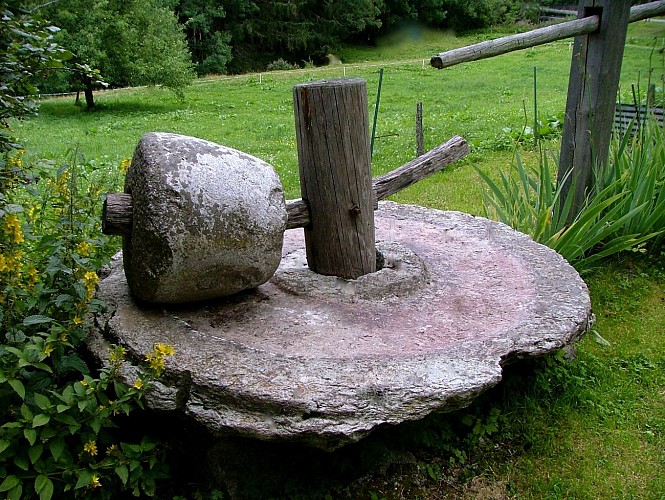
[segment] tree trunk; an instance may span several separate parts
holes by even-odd
[[[95,108],[92,79],[86,76],[84,79],[84,84],[85,86],[84,93],[86,104],[86,109],[91,110]]]

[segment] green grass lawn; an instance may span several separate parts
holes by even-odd
[[[506,381],[467,410],[377,434],[353,450],[372,457],[372,450],[409,460],[378,469],[370,467],[361,479],[330,491],[353,498],[439,498],[445,495],[470,498],[665,498],[665,255],[645,256],[636,254],[608,261],[586,277],[597,317],[596,336],[591,334],[581,341],[574,361],[551,359],[507,370]],[[481,184],[472,164],[490,173],[506,168],[513,159],[513,137],[503,129],[519,130],[533,122],[533,74],[536,67],[539,117],[543,118],[563,112],[572,48],[565,41],[438,71],[428,66],[429,56],[446,49],[461,46],[499,33],[457,37],[449,33],[418,31],[384,40],[375,48],[349,47],[340,52],[341,65],[283,72],[201,79],[188,89],[183,102],[162,89],[146,88],[107,91],[96,94],[98,109],[92,113],[74,105],[71,96],[43,100],[40,115],[15,124],[15,131],[26,143],[26,158],[63,161],[71,148],[102,165],[116,166],[131,155],[142,134],[152,131],[165,131],[196,136],[240,149],[270,162],[279,172],[288,198],[299,197],[292,96],[292,86],[302,82],[346,76],[366,78],[372,120],[380,67],[384,74],[373,163],[374,176],[397,167],[415,157],[415,103],[423,102],[426,148],[432,148],[458,133],[472,144],[472,153],[458,164],[394,196],[395,201],[482,214]],[[632,95],[631,84],[644,90],[650,80],[663,92],[665,24],[641,22],[630,26],[621,79],[621,96]],[[535,166],[537,155],[529,144],[523,145],[523,158]],[[548,145],[557,151],[556,137]]]

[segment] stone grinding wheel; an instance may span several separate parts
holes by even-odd
[[[133,221],[131,234],[123,238],[123,252],[127,282],[134,297],[147,302],[174,303],[202,300],[230,295],[259,285],[269,280],[279,265],[287,215],[281,182],[273,167],[262,160],[237,150],[196,138],[168,133],[147,133],[139,142],[125,180],[125,192],[133,196]]]

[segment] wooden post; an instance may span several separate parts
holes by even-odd
[[[353,279],[376,270],[376,255],[374,225],[374,205],[371,174],[366,82],[357,78],[314,82],[294,86],[294,98],[296,133],[302,197],[310,209],[310,224],[305,227],[306,253],[310,269],[321,274]]]
[[[589,188],[593,184],[594,167],[603,168],[607,161],[623,54],[630,11],[630,3],[626,0],[580,0],[578,17],[600,16],[599,30],[590,34],[576,37],[574,44],[560,157],[558,176],[560,182],[565,181],[561,198],[565,200],[570,189],[574,186],[574,199],[571,217],[575,216],[583,205]]]
[[[423,122],[423,113],[422,102],[418,102],[416,108],[416,154],[418,158],[423,155],[425,151],[424,150]]]

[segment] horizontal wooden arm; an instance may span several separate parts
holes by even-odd
[[[390,172],[373,179],[373,192],[377,201],[384,199],[413,184],[441,170],[469,153],[469,146],[465,139],[459,136],[454,137],[421,156]],[[124,193],[109,193],[104,204],[102,219],[102,233],[109,235],[119,235],[126,236],[131,234],[133,205],[132,195]],[[286,229],[305,227],[310,223],[309,209],[306,201],[302,199],[286,200],[287,221]]]

